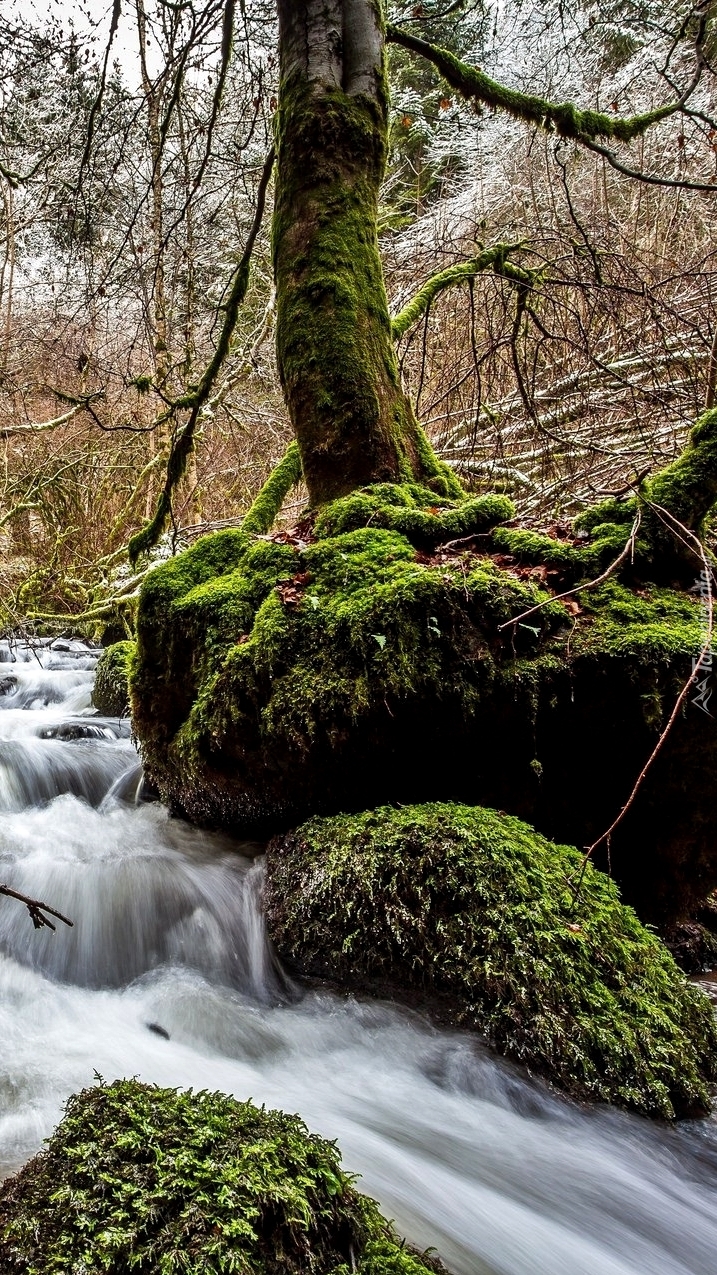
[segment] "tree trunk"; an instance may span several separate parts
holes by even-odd
[[[277,347],[280,372],[312,504],[322,503],[368,483],[426,477],[437,469],[402,387],[393,346],[377,238],[378,193],[386,161],[388,97],[385,69],[382,6],[374,0],[279,0],[281,83],[278,123],[278,170],[273,233],[274,264],[277,288]]]

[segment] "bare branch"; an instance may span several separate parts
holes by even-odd
[[[14,899],[24,904],[27,908],[35,929],[39,929],[45,927],[55,931],[57,927],[48,919],[51,915],[69,927],[73,927],[74,923],[57,910],[46,904],[16,891],[2,883],[0,887],[0,894]]]

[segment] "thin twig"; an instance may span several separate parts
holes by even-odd
[[[56,926],[49,920],[49,916],[53,916],[69,927],[73,927],[74,923],[57,910],[46,904],[17,892],[3,883],[0,887],[0,894],[15,899],[24,904],[27,908],[35,929],[46,927],[56,931]]]
[[[573,889],[574,901],[577,901],[587,865],[594,851],[605,841],[609,845],[611,836],[631,807],[648,772],[663,746],[691,688],[711,649],[714,623],[713,571],[707,559],[704,548],[698,537],[667,510],[653,502],[647,501],[667,525],[666,518],[673,524],[671,528],[683,543],[693,542],[689,546],[703,564],[703,577],[707,586],[707,636],[690,676],[680,691],[667,723],[636,780],[626,802],[607,830],[587,848],[581,861],[578,881]]]
[[[619,555],[600,576],[593,580],[576,586],[559,594],[552,595],[510,620],[499,625],[498,631],[516,624],[551,602],[561,600],[579,592],[593,588],[604,582],[621,564],[629,553],[634,553],[635,540],[641,521],[641,513],[638,509],[630,535],[623,549]]]

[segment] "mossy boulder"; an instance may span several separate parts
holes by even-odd
[[[172,808],[199,822],[263,838],[314,815],[362,809],[392,801],[459,800],[506,809],[557,840],[590,845],[613,822],[658,738],[703,641],[704,617],[698,600],[688,592],[625,576],[561,601],[550,596],[575,579],[588,579],[620,526],[623,545],[631,523],[601,520],[572,543],[507,526],[489,527],[501,510],[481,504],[460,528],[470,543],[454,544],[460,507],[414,487],[383,484],[325,507],[313,528],[258,538],[238,529],[211,535],[151,573],[142,587],[138,617],[138,659],[132,674],[133,716],[149,779]],[[625,819],[600,854],[642,916],[662,922],[688,912],[717,882],[717,804],[712,800],[717,763],[715,720],[688,701]],[[543,541],[556,550],[552,567]]]
[[[5,1275],[47,1275],[51,1271],[201,1275],[211,1272],[251,1275],[350,1275],[424,1275],[444,1268],[404,1247],[373,1201],[356,1190],[353,1179],[342,1171],[337,1146],[309,1133],[300,1118],[239,1102],[221,1093],[185,1093],[148,1086],[131,1079],[88,1089],[69,1100],[66,1114],[45,1150],[0,1188],[0,1267]]]
[[[136,649],[134,641],[124,640],[107,647],[98,660],[92,696],[93,705],[102,715],[114,717],[124,717],[129,711],[129,677],[131,664]]]
[[[315,819],[270,843],[267,858],[266,911],[270,933],[281,957],[301,973],[331,980],[356,989],[412,999],[459,1026],[480,1032],[492,1046],[578,1098],[614,1103],[646,1115],[671,1118],[709,1108],[708,1083],[717,1078],[717,1030],[707,998],[684,978],[664,944],[620,900],[614,881],[588,863],[578,893],[582,856],[575,848],[552,844],[518,819],[493,810],[448,804],[428,804]]]

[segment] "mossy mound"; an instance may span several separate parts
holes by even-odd
[[[138,659],[132,675],[133,716],[149,780],[174,809],[198,822],[261,838],[298,824],[311,815],[363,809],[390,801],[457,800],[506,809],[557,840],[590,845],[613,822],[657,739],[703,641],[704,618],[695,596],[652,583],[611,580],[564,602],[552,599],[545,585],[559,591],[571,574],[589,575],[574,555],[593,552],[604,538],[604,517],[575,545],[537,535],[570,559],[569,570],[526,562],[513,541],[536,534],[505,526],[477,533],[471,543],[427,552],[412,541],[439,541],[458,506],[417,508],[415,490],[383,486],[327,505],[313,529],[256,538],[241,530],[216,533],[152,572],[143,585],[138,614]],[[712,799],[717,762],[715,720],[688,703],[610,846],[611,865],[627,899],[646,917],[663,922],[685,913],[717,883],[717,807]],[[381,509],[436,520],[432,533],[367,526],[340,531],[366,497],[377,520]]]
[[[393,484],[385,483],[355,492],[334,501],[320,510],[315,527],[317,535],[323,539],[369,526],[399,532],[418,548],[429,550],[452,540],[485,533],[514,515],[514,506],[508,498],[500,495],[488,495],[462,500],[437,497],[435,492],[415,484]]]
[[[555,845],[515,818],[491,810],[457,805],[432,804],[315,819],[269,844],[266,901],[269,930],[281,956],[304,973],[391,995],[413,992],[457,1024],[482,1033],[497,1050],[534,1070],[577,1098],[615,1103],[646,1115],[671,1118],[709,1108],[708,1082],[717,1078],[717,1028],[706,996],[687,982],[665,947],[620,900],[614,882],[588,864],[577,900],[568,882],[578,879],[582,855],[571,847]]]
[[[129,679],[131,664],[137,647],[133,641],[122,640],[106,648],[101,655],[97,666],[92,696],[93,705],[102,715],[114,717],[124,717],[129,711]]]
[[[183,1093],[148,1086],[133,1080],[90,1088],[69,1100],[66,1114],[45,1150],[0,1188],[0,1267],[5,1275],[47,1275],[52,1271],[156,1275],[205,1275],[210,1272],[244,1275],[340,1275],[426,1275],[443,1267],[405,1248],[369,1198],[360,1194],[342,1169],[336,1145],[309,1133],[300,1118],[238,1102],[222,1093]]]

